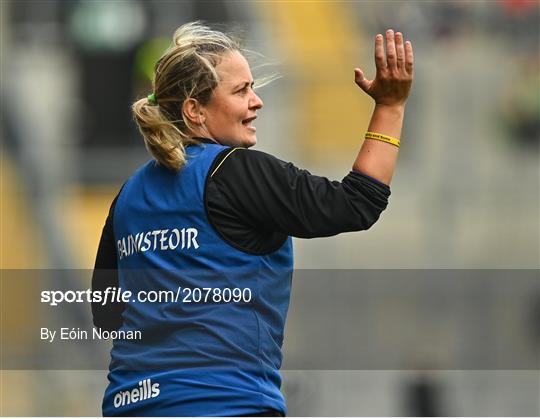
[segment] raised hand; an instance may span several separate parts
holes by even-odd
[[[369,80],[365,78],[364,73],[360,68],[355,68],[355,82],[360,88],[375,100],[376,104],[388,106],[404,105],[407,99],[411,86],[413,78],[413,68],[414,58],[412,45],[410,41],[404,42],[402,33],[398,32],[394,34],[394,30],[390,29],[386,31],[386,55],[385,53],[383,35],[379,34],[375,37],[375,53],[376,75],[374,80]]]

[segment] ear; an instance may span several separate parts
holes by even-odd
[[[182,107],[182,112],[185,117],[192,123],[196,125],[202,125],[205,121],[205,115],[204,110],[200,103],[196,99],[191,98],[184,100]]]

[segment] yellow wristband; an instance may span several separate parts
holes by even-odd
[[[381,141],[391,144],[399,148],[400,146],[400,140],[396,138],[373,132],[366,132],[365,137],[365,139],[369,139]]]

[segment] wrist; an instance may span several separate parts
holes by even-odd
[[[404,104],[398,105],[391,105],[377,104],[373,112],[367,131],[386,135],[399,139],[401,135],[401,130],[404,118]]]
[[[389,133],[380,130],[390,129],[393,132],[395,128],[399,128],[399,132],[401,130],[401,126],[404,118],[405,110],[405,104],[397,105],[376,104],[372,116],[368,131],[381,132],[393,136],[400,137],[394,133]]]
[[[404,113],[405,109],[405,101],[404,103],[398,104],[394,104],[390,105],[386,104],[378,103],[375,104],[375,111],[382,112],[390,114],[398,115],[402,115]]]

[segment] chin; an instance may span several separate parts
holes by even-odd
[[[233,139],[229,138],[225,138],[215,137],[216,140],[219,144],[232,147],[240,147],[249,148],[253,146],[257,143],[257,139],[256,135],[250,135],[248,136],[238,136]]]
[[[252,146],[256,145],[257,141],[257,137],[255,136],[248,138],[242,142],[242,146],[246,148],[252,147]]]

